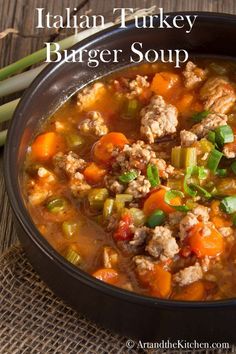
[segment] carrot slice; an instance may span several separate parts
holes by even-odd
[[[62,137],[58,134],[54,132],[47,132],[38,136],[37,136],[33,143],[31,147],[32,151],[32,155],[33,159],[43,161],[48,160],[51,158],[64,146]]]
[[[109,163],[112,157],[112,152],[115,147],[120,147],[121,149],[124,145],[129,143],[128,139],[126,138],[124,134],[116,132],[110,132],[99,139],[96,143],[94,147],[93,152],[95,159],[98,161],[106,164]]]
[[[144,285],[149,287],[150,291],[150,295],[157,297],[163,298],[167,298],[170,294],[171,290],[171,273],[165,270],[164,270],[162,266],[158,264],[156,264],[153,270],[149,271],[139,274],[139,278],[140,280]]]
[[[160,73],[156,73],[152,81],[151,86],[151,90],[155,93],[159,95],[166,96],[170,93],[175,86],[180,83],[180,76],[177,74],[170,72],[158,72]]]
[[[183,287],[179,292],[172,297],[172,299],[176,300],[189,301],[199,301],[204,300],[205,294],[205,289],[204,285],[202,281],[197,281],[195,282]]]
[[[194,226],[189,233],[188,242],[190,246],[192,251],[200,258],[205,256],[209,256],[214,257],[222,253],[224,249],[224,242],[223,237],[214,227],[211,223],[204,223],[200,222]]]
[[[194,95],[190,93],[185,93],[175,104],[179,112],[180,113],[186,115],[191,113],[192,111],[192,104],[194,100]]]
[[[93,276],[98,279],[109,284],[110,284],[114,285],[118,280],[119,277],[118,272],[111,268],[102,268],[93,273]]]
[[[146,200],[144,203],[143,210],[146,215],[149,215],[157,209],[159,209],[167,213],[170,213],[175,211],[175,209],[173,208],[164,201],[166,190],[162,189],[159,189],[151,194]],[[175,206],[180,205],[181,205],[181,199],[180,197],[176,197],[171,200],[171,204]]]
[[[85,178],[87,182],[94,184],[101,182],[107,171],[106,170],[106,169],[100,167],[96,164],[93,162],[86,167],[83,173]]]

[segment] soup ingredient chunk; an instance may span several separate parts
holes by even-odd
[[[227,78],[218,76],[220,77],[215,77],[209,78],[203,86],[200,91],[200,97],[204,102],[205,109],[215,113],[223,113],[221,114],[227,113],[235,102],[236,98],[235,91],[233,87],[229,82]]]
[[[32,151],[32,157],[36,160],[44,161],[48,160],[54,156],[62,147],[63,149],[63,140],[61,136],[55,132],[48,132],[40,135],[36,138],[31,147]]]
[[[91,86],[85,87],[82,91],[78,93],[77,98],[77,105],[81,111],[91,110],[91,107],[99,100],[105,95],[106,91],[105,85],[101,82],[97,82]]]
[[[189,89],[193,89],[195,88],[205,80],[207,75],[207,70],[204,70],[198,67],[193,62],[189,61],[186,65],[185,69],[183,72],[185,87]]]
[[[198,262],[197,261],[194,265],[187,267],[182,270],[181,270],[173,276],[173,280],[181,286],[184,286],[192,283],[201,279],[202,279],[203,275],[203,271],[202,268]]]
[[[152,256],[155,258],[160,258],[160,260],[164,261],[170,258],[173,258],[175,254],[179,253],[179,248],[177,244],[176,240],[172,235],[172,233],[170,229],[166,226],[158,226],[153,230],[151,238],[148,243],[146,247],[146,251]]]
[[[191,128],[191,132],[196,135],[197,135],[198,138],[201,138],[207,135],[209,131],[212,131],[216,129],[217,127],[227,125],[227,115],[223,114],[215,113],[211,113],[213,114],[208,114],[206,118],[203,119],[200,123],[196,124]]]
[[[148,77],[146,76],[137,75],[135,79],[130,81],[129,83],[129,87],[130,91],[127,95],[128,99],[132,99],[143,94],[144,94],[145,90],[150,87],[150,83],[148,81]]]
[[[95,111],[93,111],[88,113],[88,118],[87,118],[80,123],[78,128],[82,133],[87,134],[98,136],[102,136],[108,133],[108,128],[102,116],[99,112]]]
[[[141,117],[141,127],[140,131],[142,136],[150,143],[154,143],[157,138],[163,137],[169,134],[172,134],[176,132],[176,128],[178,124],[178,118],[177,120],[178,113],[177,108],[171,104],[166,103],[162,97],[157,95],[153,97],[148,105],[142,109],[140,113]]]

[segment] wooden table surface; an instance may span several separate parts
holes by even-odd
[[[165,12],[172,11],[210,11],[224,13],[236,14],[236,0],[128,0],[124,1],[120,0],[0,0],[0,32],[7,28],[14,28],[19,31],[19,35],[10,35],[0,40],[0,68],[15,61],[38,49],[42,48],[43,42],[60,37],[65,36],[65,32],[61,31],[58,33],[48,29],[40,30],[35,29],[36,18],[34,10],[38,7],[44,7],[46,12],[53,14],[65,15],[65,8],[69,7],[71,9],[75,8],[79,9],[77,13],[82,14],[91,9],[91,14],[101,14],[105,16],[107,20],[111,20],[112,8],[119,7],[147,8],[155,4],[157,8],[163,7]],[[15,229],[12,220],[12,215],[5,189],[3,177],[3,150],[0,153],[0,254],[16,241],[17,238]],[[8,100],[16,97],[18,96],[11,96]],[[1,104],[6,101],[2,100]]]

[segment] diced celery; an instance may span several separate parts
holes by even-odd
[[[197,163],[197,152],[195,147],[191,147],[183,148],[179,146],[172,148],[171,157],[171,163],[174,167],[179,168],[185,168],[196,165]]]
[[[133,200],[133,196],[129,194],[116,194],[115,202],[114,207],[115,205],[116,210],[118,213],[122,213],[122,211],[125,207],[125,203],[127,202],[131,202]]]
[[[135,226],[138,227],[145,224],[146,220],[146,217],[142,210],[138,208],[131,208],[130,207],[129,212],[132,218],[132,220]]]
[[[68,247],[65,253],[65,256],[66,260],[75,265],[77,265],[81,264],[81,257],[79,253],[72,247]]]
[[[88,194],[88,200],[91,207],[97,209],[102,209],[105,201],[107,199],[109,194],[107,189],[105,188],[93,188],[95,189],[91,189]]]
[[[182,148],[179,146],[175,146],[177,147],[172,148],[171,155],[171,163],[174,167],[179,168],[181,168],[181,156]]]
[[[56,197],[52,199],[51,198],[48,202],[46,206],[47,209],[52,213],[59,213],[65,211],[66,208],[68,204],[66,200],[64,198]]]
[[[105,220],[109,218],[111,215],[113,211],[114,207],[114,199],[110,198],[107,198],[104,203],[103,210],[103,216]]]
[[[116,200],[117,202],[121,202],[125,204],[127,202],[131,202],[133,200],[133,196],[129,194],[116,194]]]
[[[186,147],[188,148],[183,148],[182,157],[182,167],[186,167],[185,168],[197,165],[197,152],[195,147]]]
[[[125,103],[124,112],[123,118],[126,119],[134,119],[136,116],[140,108],[140,104],[138,100],[136,99],[130,99]]]
[[[79,230],[79,224],[78,222],[70,221],[66,221],[62,223],[62,229],[64,236],[68,239],[72,238]]]
[[[84,138],[80,135],[75,133],[71,133],[67,135],[66,134],[66,139],[68,144],[70,148],[77,148],[83,146],[85,142]]]
[[[169,189],[180,190],[180,192],[183,188],[183,178],[179,179],[171,178],[167,180],[167,187],[171,188]]]

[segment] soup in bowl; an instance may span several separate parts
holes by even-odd
[[[24,95],[13,117],[5,150],[5,180],[9,199],[14,213],[19,238],[30,261],[41,277],[56,294],[81,313],[105,327],[127,336],[150,341],[163,339],[235,342],[234,321],[235,317],[234,252],[234,160],[233,155],[235,93],[234,60],[236,49],[232,44],[236,35],[235,16],[200,13],[192,31],[187,35],[180,29],[159,30],[151,29],[137,29],[131,21],[122,32],[117,26],[80,43],[73,48],[78,52],[83,49],[123,48],[124,60],[118,65],[100,63],[99,68],[89,68],[85,63],[51,63],[37,78]],[[133,68],[129,66],[130,48],[137,37],[143,44],[143,50],[185,48],[191,55],[191,60],[179,69],[163,63],[143,64]]]
[[[232,61],[213,58],[203,59],[195,58],[176,70],[171,64],[155,63],[130,67],[92,83],[77,93],[39,127],[28,149],[25,162],[23,187],[26,197],[27,208],[38,230],[56,250],[70,262],[102,281],[137,293],[165,299],[198,301],[224,299],[236,296],[236,241],[235,236],[236,214],[236,109],[236,64]]]

